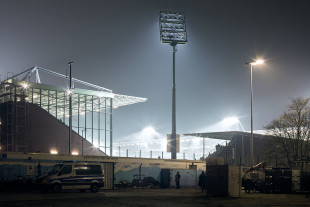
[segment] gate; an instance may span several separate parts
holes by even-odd
[[[104,174],[105,178],[105,182],[103,190],[104,189],[114,189],[114,163],[103,163]]]
[[[160,176],[160,184],[161,188],[169,188],[170,186],[170,169],[161,169]]]

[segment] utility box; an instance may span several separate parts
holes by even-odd
[[[207,189],[207,194],[211,196],[237,197],[241,197],[241,170],[240,166],[222,165],[207,165],[206,171],[207,181],[206,187]]]
[[[167,134],[167,152],[172,152],[171,149],[172,151],[172,147],[171,144],[172,146],[172,141],[171,134]],[[176,152],[179,153],[180,151],[180,135],[178,134],[176,134]]]

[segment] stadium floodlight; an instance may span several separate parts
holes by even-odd
[[[238,117],[232,116],[230,117],[225,117],[223,120],[223,125],[229,127],[235,125],[240,125],[243,131],[245,131],[244,128],[241,123]]]
[[[142,132],[145,134],[152,135],[155,133],[155,129],[151,126],[147,126],[149,127],[145,127]]]
[[[162,11],[161,10],[159,19],[160,29],[160,38],[162,43],[168,43],[172,45],[181,44],[185,44],[187,41],[186,27],[185,22],[185,18],[184,14],[179,12],[174,12]]]
[[[185,21],[185,17],[184,13],[178,12],[161,11],[159,16],[160,36],[161,43],[166,43],[170,44],[173,48],[173,82],[172,105],[172,123],[171,144],[170,142],[171,150],[171,159],[176,159],[177,145],[176,122],[176,98],[175,75],[175,62],[176,44],[183,44],[187,43],[187,38]],[[166,139],[170,139],[170,135],[169,134]]]
[[[239,123],[239,119],[236,117],[225,117],[223,120],[224,125],[225,125],[229,126],[234,125]]]
[[[142,131],[142,132],[145,138],[146,137],[151,137],[152,141],[154,141],[154,136],[156,132],[156,130],[151,126],[147,126],[149,127],[145,127]]]

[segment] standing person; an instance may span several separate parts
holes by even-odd
[[[37,165],[37,177],[41,176],[41,169],[40,160]]]
[[[203,191],[206,187],[206,176],[204,172],[205,171],[202,171],[199,177],[199,180],[198,185],[201,187],[202,193]]]
[[[180,177],[181,177],[178,171],[177,174],[175,176],[176,189],[180,189]]]

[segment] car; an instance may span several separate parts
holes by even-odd
[[[81,192],[84,192],[89,189],[92,193],[96,193],[100,188],[104,187],[104,174],[103,165],[100,163],[86,163],[73,162],[69,163],[61,163],[54,165],[47,170],[47,172],[42,175],[37,179],[37,183],[40,187],[43,192],[51,191],[57,193],[62,190],[71,189],[77,189]]]

